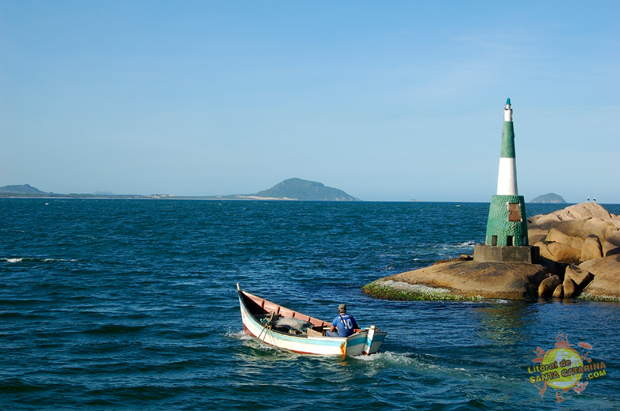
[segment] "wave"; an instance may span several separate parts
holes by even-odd
[[[146,328],[146,326],[132,326],[120,325],[108,324],[95,328],[84,331],[84,333],[91,334],[123,334],[130,333],[139,332]]]
[[[437,244],[436,247],[443,248],[447,248],[445,249],[452,248],[472,247],[478,244],[474,241],[470,240],[458,243],[449,243]]]
[[[26,262],[76,262],[79,260],[75,259],[52,258],[47,258],[25,257],[18,257],[16,258],[0,258],[0,261],[2,261],[13,264],[17,263]]]

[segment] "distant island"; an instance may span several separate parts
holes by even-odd
[[[549,203],[564,204],[567,202],[561,196],[554,193],[547,193],[549,194],[542,195],[537,197],[530,201],[532,203]]]
[[[225,196],[217,196],[218,199],[243,200],[281,200],[304,201],[360,201],[360,200],[347,194],[343,191],[335,188],[327,187],[323,183],[305,180],[297,178],[293,178],[282,181],[269,189],[261,191],[254,194]]]
[[[23,185],[12,185],[0,187],[0,197],[39,198],[83,198],[103,199],[107,198],[114,199],[183,199],[206,200],[278,200],[301,201],[362,201],[336,188],[327,187],[321,183],[295,178],[282,181],[269,189],[250,194],[211,196],[173,196],[165,194],[139,195],[117,195],[110,192],[96,192],[92,194],[68,194],[48,193],[37,189],[27,184]]]

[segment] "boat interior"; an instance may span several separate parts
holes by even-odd
[[[324,321],[292,310],[246,292],[240,290],[240,295],[242,296],[246,306],[251,315],[263,324],[270,324],[271,329],[277,332],[289,334],[297,334],[311,336],[325,336],[326,331],[332,325]],[[281,317],[290,318],[303,321],[312,324],[300,333],[294,330],[286,328],[280,328],[273,325],[276,320]]]

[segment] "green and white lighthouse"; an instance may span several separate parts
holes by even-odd
[[[538,259],[537,247],[532,256],[533,247],[529,247],[526,213],[524,197],[518,195],[515,148],[515,140],[511,103],[508,98],[504,111],[504,116],[501,151],[496,195],[492,196],[488,218],[485,244],[475,247],[474,259],[480,261],[506,261],[531,263]]]

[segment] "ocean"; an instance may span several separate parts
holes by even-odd
[[[133,410],[304,410],[316,408],[387,410],[547,410],[620,409],[619,304],[576,300],[486,300],[469,302],[383,301],[362,294],[360,287],[382,277],[427,266],[436,261],[473,253],[474,244],[484,242],[489,203],[444,203],[122,200],[0,199],[0,410],[112,409]],[[389,333],[379,355],[354,358],[302,356],[261,344],[243,333],[235,284],[245,290],[301,312],[331,321],[340,303],[346,304],[361,326],[375,325]],[[553,388],[532,380],[537,350],[551,352],[559,338],[578,350],[580,341],[591,345],[591,364],[604,364],[603,372],[584,373],[580,381],[589,383],[581,393]],[[528,216],[564,208],[556,204],[527,204]],[[620,205],[609,205],[606,209],[620,215]]]

